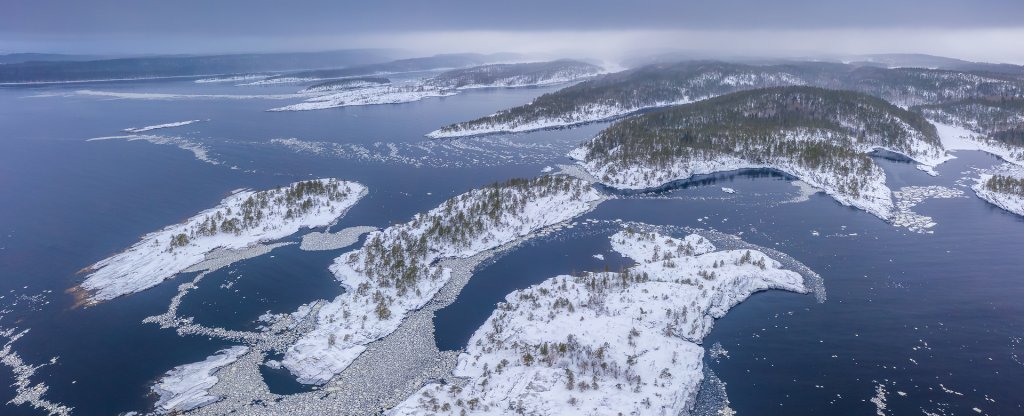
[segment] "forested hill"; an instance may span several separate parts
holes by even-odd
[[[551,127],[559,127],[619,117],[646,109],[695,101],[742,90],[791,85],[805,85],[864,92],[905,107],[981,97],[1024,97],[1024,81],[1011,75],[910,68],[886,68],[815,62],[799,62],[761,66],[719,62],[691,61],[671,64],[658,64],[601,76],[539,97],[529,104],[504,110],[475,120],[453,124],[431,133],[431,137],[447,137],[488,133],[525,131]]]
[[[916,111],[939,122],[960,126],[1000,143],[1020,149],[1024,149],[1024,97],[992,97],[988,98],[975,98],[934,105],[926,105],[912,108]]]
[[[657,159],[672,158],[677,152],[689,149],[703,149],[730,152],[734,149],[763,141],[767,146],[775,133],[799,129],[832,131],[849,138],[851,143],[833,143],[850,147],[878,147],[901,153],[913,158],[921,156],[921,148],[942,149],[934,126],[921,115],[895,106],[883,100],[860,93],[811,87],[780,87],[737,92],[691,104],[678,106],[623,120],[602,131],[588,146],[587,159],[606,158],[627,161],[643,158]],[[797,156],[800,148],[782,152],[787,156]]]
[[[824,190],[841,202],[865,209],[886,219],[893,208],[882,170],[866,155],[875,149],[882,148],[907,155],[926,165],[934,164],[946,156],[934,127],[922,116],[863,93],[798,86],[761,89],[733,93],[690,104],[677,106],[625,119],[614,124],[573,152],[573,156],[581,160],[585,168],[607,185],[620,188],[650,188],[694,175],[750,167],[770,167],[792,174]]]
[[[682,103],[744,89],[799,84],[803,81],[795,75],[772,69],[718,62],[686,62],[671,64],[657,64],[617,73],[608,74],[570,86],[555,92],[542,95],[529,104],[509,109],[478,119],[447,126],[433,133],[434,137],[480,134],[501,131],[520,131],[582,123],[620,116],[646,108]]]
[[[493,64],[447,71],[427,80],[427,84],[443,88],[498,87],[511,87],[546,84],[571,81],[600,73],[603,69],[596,65],[568,59],[558,61],[505,64]]]

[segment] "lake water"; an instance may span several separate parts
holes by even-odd
[[[413,103],[285,113],[263,111],[298,101],[261,99],[132,100],[73,94],[77,90],[189,94],[288,94],[298,86],[237,87],[176,80],[0,89],[0,306],[8,311],[0,326],[32,330],[12,346],[29,364],[57,363],[42,367],[32,379],[51,386],[45,398],[75,407],[75,414],[98,415],[151,409],[149,386],[171,367],[201,360],[229,343],[197,337],[183,337],[140,320],[163,311],[186,274],[152,289],[86,309],[72,309],[73,299],[63,291],[81,281],[80,269],[136,242],[138,237],[212,206],[235,188],[262,189],[312,177],[334,177],[366,183],[371,192],[332,229],[361,225],[384,227],[431,208],[451,196],[501,179],[538,175],[543,167],[567,161],[563,153],[604,126],[452,141],[427,141],[423,134],[448,123],[472,118],[524,102],[553,89],[477,90]],[[717,323],[705,344],[720,343],[730,355],[707,364],[726,384],[731,406],[741,414],[871,414],[877,385],[886,386],[890,414],[972,414],[974,407],[989,415],[1024,413],[1019,391],[1024,382],[1024,259],[1024,220],[983,202],[956,182],[972,167],[985,168],[999,161],[978,152],[959,152],[958,158],[939,167],[940,177],[931,177],[903,162],[880,159],[892,188],[936,184],[965,190],[966,197],[924,201],[914,211],[935,218],[934,234],[910,233],[816,193],[805,202],[783,203],[799,193],[789,177],[758,171],[714,175],[661,193],[613,199],[579,220],[580,225],[527,244],[482,267],[455,302],[436,316],[438,346],[458,350],[506,294],[561,273],[628,266],[630,262],[609,251],[613,220],[716,229],[789,254],[823,275],[829,300],[779,292],[761,293],[740,305]],[[180,311],[207,325],[250,330],[263,312],[288,312],[311,300],[332,298],[342,291],[326,268],[341,251],[305,252],[292,245],[212,273],[183,303]],[[204,162],[176,146],[118,140],[85,142],[89,138],[120,135],[122,129],[193,119],[205,121],[150,133],[204,146],[219,165]],[[269,385],[279,393],[303,390],[285,374],[266,371]],[[0,368],[0,393],[5,401],[14,396],[11,373]],[[5,405],[0,414],[43,414],[26,407]],[[735,195],[721,192],[722,185],[736,189]]]

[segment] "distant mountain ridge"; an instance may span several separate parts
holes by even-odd
[[[26,61],[0,65],[0,83],[83,82],[81,81],[193,76],[291,70],[303,68],[317,68],[361,65],[388,61],[400,56],[398,51],[379,49],[359,49],[324,52],[213,55],[205,56],[158,56],[92,60]]]

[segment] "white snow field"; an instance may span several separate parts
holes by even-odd
[[[700,344],[716,320],[755,292],[776,288],[804,294],[808,292],[800,273],[783,269],[781,264],[757,250],[718,251],[710,241],[694,233],[680,240],[652,232],[634,232],[627,229],[610,237],[613,249],[639,263],[623,272],[603,272],[556,276],[536,285],[509,294],[471,338],[465,352],[460,354],[454,376],[467,379],[463,386],[431,383],[387,413],[391,415],[477,414],[629,414],[678,415],[691,409],[703,377],[703,348]]]

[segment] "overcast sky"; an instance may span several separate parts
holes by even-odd
[[[1024,0],[701,0],[564,1],[550,0],[363,0],[359,1],[209,0],[150,1],[146,0],[6,0],[0,15],[0,52],[125,53],[203,53],[341,49],[365,47],[403,48],[425,53],[464,51],[505,51],[616,55],[637,50],[677,49],[741,54],[778,55],[837,53],[923,52],[977,60],[1024,62]]]

